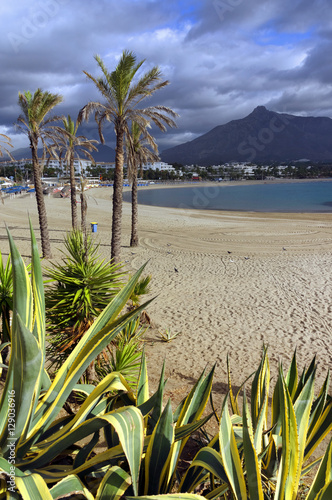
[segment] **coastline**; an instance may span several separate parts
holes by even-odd
[[[130,203],[123,203],[123,224],[122,257],[127,269],[132,273],[147,261],[146,273],[152,274],[151,291],[147,298],[156,297],[147,310],[154,326],[146,334],[146,347],[150,385],[154,389],[159,379],[162,363],[166,358],[166,375],[169,379],[165,394],[178,402],[186,395],[204,368],[217,363],[213,392],[217,407],[226,391],[226,354],[230,357],[233,384],[236,388],[258,367],[263,345],[267,345],[272,377],[276,377],[279,360],[287,371],[295,347],[300,368],[306,366],[316,353],[318,365],[316,388],[321,385],[332,362],[332,309],[331,304],[332,282],[332,214],[231,212],[139,206],[139,248],[129,248],[130,224]],[[38,219],[35,198],[26,195],[15,199],[6,199],[1,211],[1,250],[4,257],[9,254],[6,231],[3,222],[7,224],[23,257],[28,259],[30,254],[30,242],[28,226],[28,212],[31,218],[39,245]],[[100,245],[100,253],[105,259],[110,259],[111,225],[111,188],[99,188],[88,191],[88,221],[98,221],[98,230],[93,236]],[[45,197],[54,260],[60,258],[63,234],[70,229],[70,200]],[[157,331],[167,329],[180,335],[170,343],[162,342]]]
[[[290,179],[274,178],[276,179],[260,180],[245,180],[245,179],[237,181],[169,181],[161,182],[155,181],[151,181],[155,183],[144,186],[139,186],[138,189],[163,189],[193,187],[202,187],[225,186],[229,187],[233,186],[247,185],[276,184],[302,183],[319,182],[331,182],[332,178],[300,179]],[[124,192],[130,191],[132,189],[126,185],[123,189]]]
[[[332,201],[327,205],[331,205],[328,209],[316,208],[315,203],[307,204],[300,201],[301,199],[306,199],[307,193],[302,193],[302,198],[300,196],[297,202],[288,203],[290,193],[286,199],[280,198],[277,203],[273,201],[273,193],[271,193],[272,199],[272,203],[255,203],[254,195],[260,198],[260,194],[256,193],[255,195],[249,190],[253,198],[247,200],[247,205],[240,202],[240,207],[236,206],[233,202],[233,198],[228,188],[233,187],[235,188],[270,185],[270,186],[302,184],[303,185],[316,183],[319,184],[332,184],[332,178],[326,178],[322,179],[281,179],[262,181],[257,180],[249,181],[245,180],[241,181],[217,182],[162,182],[150,185],[138,186],[138,190],[142,192],[143,196],[139,198],[139,206],[156,206],[168,208],[190,210],[202,210],[205,212],[228,213],[263,214],[298,214],[305,213],[332,214]],[[171,189],[175,190],[181,188],[181,197],[174,195],[170,197],[164,193],[161,193],[161,203],[156,199],[156,195],[145,197],[144,194],[148,191],[162,190],[163,191]],[[131,190],[131,187],[125,185],[123,203],[131,203],[131,196],[127,196]],[[222,204],[217,203],[213,200],[217,199],[221,196],[225,197],[226,203]],[[279,207],[286,203],[286,208],[279,211]],[[245,198],[247,190],[246,189],[240,191]],[[186,188],[190,194],[189,199],[186,192]],[[224,196],[223,189],[227,188]],[[306,205],[310,211],[305,210]],[[276,193],[283,193],[280,190]],[[325,196],[329,196],[326,191]],[[169,203],[169,199],[174,200]]]

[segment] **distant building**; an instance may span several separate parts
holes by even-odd
[[[83,159],[76,159],[78,158],[74,159],[74,166],[75,172],[79,175],[83,175],[86,169],[91,166],[92,163],[91,160]],[[52,159],[50,159],[47,163],[45,160],[44,164],[49,168],[59,169],[61,172],[65,172],[68,170],[69,166],[67,166],[67,163],[62,160]]]
[[[157,169],[161,171],[173,172],[177,172],[176,171],[173,166],[161,161],[157,162],[149,162],[145,164],[142,166],[143,170],[148,170],[150,169],[156,171]]]
[[[53,159],[43,161],[40,157],[39,161],[49,168],[53,168],[60,171],[61,173],[65,173],[68,170],[67,165],[63,160]],[[24,168],[26,164],[32,164],[32,158],[25,158],[18,160],[7,160],[0,163],[0,166],[12,166],[20,169]],[[85,159],[80,159],[75,158],[74,161],[75,174],[82,175],[86,169],[92,165],[91,160]]]
[[[26,164],[31,164],[32,162],[31,157],[30,159],[26,158],[25,159],[15,160],[5,160],[0,162],[0,166],[13,166],[22,169],[24,168]]]

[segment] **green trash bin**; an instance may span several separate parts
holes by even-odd
[[[98,223],[96,222],[91,222],[91,231],[94,233],[98,232],[97,231],[97,227]]]

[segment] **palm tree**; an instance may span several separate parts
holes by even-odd
[[[3,157],[3,152],[5,152],[13,161],[14,159],[11,154],[7,148],[7,147],[11,147],[12,149],[13,145],[11,144],[11,140],[7,135],[3,134],[0,134],[0,157]]]
[[[79,153],[83,154],[87,158],[92,161],[95,161],[89,151],[98,151],[94,144],[99,142],[96,140],[90,140],[83,136],[78,136],[77,132],[79,124],[77,119],[75,123],[68,114],[68,119],[64,117],[62,120],[63,124],[63,127],[56,127],[56,134],[57,148],[60,152],[59,156],[60,160],[62,157],[69,168],[70,174],[71,199],[72,228],[76,229],[78,224],[77,221],[76,185],[75,180],[75,174],[74,161],[75,155],[78,159],[80,158]]]
[[[7,135],[3,134],[0,134],[0,157],[3,157],[3,152],[5,152],[13,161],[15,160],[8,149],[6,148],[9,147],[13,147],[13,146],[10,139]],[[4,200],[2,191],[0,188],[0,197],[2,204],[4,204]]]
[[[111,258],[115,263],[120,261],[123,178],[124,148],[125,136],[130,137],[129,122],[135,121],[143,133],[150,121],[157,125],[162,131],[166,130],[166,126],[176,126],[173,118],[178,115],[170,108],[163,106],[152,106],[145,108],[138,107],[143,99],[153,94],[158,90],[169,84],[168,80],[162,81],[160,69],[156,66],[144,74],[134,84],[133,80],[144,61],[136,62],[136,57],[131,51],[124,51],[114,71],[109,73],[102,60],[99,56],[94,56],[102,72],[102,77],[96,78],[84,71],[87,77],[94,83],[104,99],[104,103],[96,102],[90,102],[82,108],[79,114],[79,121],[88,120],[91,113],[95,111],[95,119],[98,124],[100,140],[104,143],[102,129],[105,122],[113,122],[116,135],[116,148],[113,196]]]
[[[128,178],[132,185],[132,201],[131,233],[130,246],[133,247],[138,246],[138,233],[137,229],[138,223],[137,185],[138,169],[140,169],[140,175],[142,175],[142,169],[143,165],[150,161],[156,161],[160,158],[157,153],[158,149],[157,145],[151,135],[148,140],[144,135],[142,138],[142,131],[136,122],[132,122],[131,129],[131,136],[129,141],[127,138],[126,145],[126,150],[128,173]],[[151,151],[148,146],[152,147]]]
[[[47,118],[47,116],[52,109],[63,100],[62,96],[45,91],[45,92],[38,88],[33,95],[30,91],[20,92],[18,102],[22,112],[18,119],[18,128],[28,136],[32,155],[32,162],[38,214],[41,238],[42,252],[43,258],[52,258],[47,219],[46,208],[44,200],[42,182],[41,178],[42,170],[47,154],[53,157],[53,150],[46,141],[54,141],[55,134],[54,129],[50,124],[61,119],[57,116]],[[38,144],[40,140],[43,148],[43,156],[40,164],[38,157]]]

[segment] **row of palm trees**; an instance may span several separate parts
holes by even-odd
[[[174,120],[177,115],[173,110],[165,106],[158,105],[142,107],[143,100],[169,84],[169,80],[164,80],[157,65],[141,76],[137,74],[145,60],[137,62],[134,54],[129,51],[124,51],[114,71],[109,72],[99,56],[94,56],[102,75],[97,78],[84,71],[89,80],[94,83],[101,95],[102,102],[91,101],[80,110],[77,121],[73,121],[70,117],[50,116],[50,112],[63,100],[62,96],[37,89],[34,94],[28,91],[19,94],[18,103],[22,112],[18,119],[18,128],[27,135],[30,143],[41,238],[43,259],[52,257],[41,177],[43,165],[47,157],[63,158],[70,167],[72,226],[77,228],[77,217],[74,157],[81,154],[92,160],[91,152],[96,150],[95,141],[77,135],[79,125],[93,114],[98,127],[100,141],[104,144],[103,126],[109,122],[113,124],[116,137],[115,171],[113,191],[111,259],[114,263],[120,262],[122,215],[123,176],[124,155],[127,154],[127,162],[132,183],[132,227],[131,246],[138,245],[137,226],[137,171],[145,162],[158,160],[158,147],[153,137],[149,132],[151,122],[163,131],[176,125]],[[43,149],[43,157],[41,163],[38,158],[38,146],[40,141]],[[8,137],[3,135],[3,141],[7,147],[11,145]],[[62,127],[54,124],[62,121]]]

